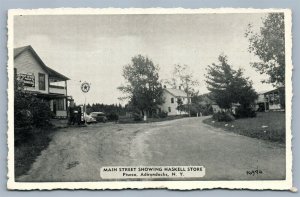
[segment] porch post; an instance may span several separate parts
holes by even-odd
[[[67,90],[67,80],[65,80],[65,95],[66,93],[65,98],[65,100],[66,104],[65,102],[66,110],[67,114],[66,112],[67,115],[67,120],[69,118],[69,114],[68,111],[69,113],[68,107],[68,103]]]
[[[266,107],[267,107],[266,101],[264,101],[264,107],[265,111],[264,109],[265,113],[267,111]]]
[[[282,109],[281,102],[280,94],[281,96],[280,91],[278,87],[278,100],[280,108],[281,109]]]
[[[67,79],[65,82],[65,87],[66,97],[67,95]]]
[[[273,91],[273,104],[275,107],[275,91]]]

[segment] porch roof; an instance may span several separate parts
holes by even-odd
[[[67,98],[68,96],[62,94],[52,93],[46,94],[48,93],[43,93],[35,91],[32,91],[28,92],[28,93],[36,96],[40,98],[50,99],[61,98]]]

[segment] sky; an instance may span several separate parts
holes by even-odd
[[[68,95],[72,96],[77,104],[83,104],[86,97],[86,103],[126,104],[118,99],[123,94],[116,88],[125,83],[122,73],[122,68],[131,62],[131,58],[139,54],[149,57],[160,69],[159,73],[160,79],[170,79],[175,64],[187,64],[195,77],[200,83],[196,89],[201,93],[208,93],[205,82],[206,67],[214,63],[218,63],[218,55],[223,54],[228,55],[228,62],[234,69],[243,68],[245,76],[252,80],[254,88],[257,92],[273,89],[270,84],[262,84],[261,80],[266,79],[267,75],[260,75],[255,69],[250,66],[250,62],[258,61],[259,59],[248,51],[249,42],[244,36],[249,22],[253,25],[255,31],[258,31],[262,24],[262,18],[267,16],[263,13],[245,14],[159,14],[153,15],[149,14],[127,15],[32,15],[14,16],[14,47],[19,47],[27,45],[31,45],[47,66],[70,78],[68,82]],[[85,81],[91,84],[91,90],[87,93],[81,93],[80,84]]]

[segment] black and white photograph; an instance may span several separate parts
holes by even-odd
[[[9,77],[8,144],[8,189],[113,189],[136,188],[202,189],[220,188],[271,189],[284,190],[292,187],[291,117],[292,84],[291,39],[291,11],[286,9],[138,9],[65,9],[9,10],[8,15],[8,73]]]

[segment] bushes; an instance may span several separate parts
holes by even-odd
[[[168,113],[167,112],[163,112],[163,111],[159,113],[154,113],[150,116],[147,117],[147,119],[150,118],[159,119],[163,119],[168,117]],[[136,113],[132,113],[132,117],[134,121],[142,121],[143,119],[143,115],[139,114],[141,113],[134,112]]]
[[[48,101],[44,101],[44,100],[38,98],[34,98],[33,101],[30,111],[31,111],[33,120],[33,125],[37,127],[37,128],[41,128],[51,126],[50,121],[52,114]]]
[[[228,122],[234,120],[234,119],[245,118],[251,118],[256,117],[256,111],[252,108],[254,107],[248,106],[244,106],[240,105],[230,110],[224,111],[220,111],[214,114],[212,118],[217,121],[224,121]]]
[[[31,113],[30,110],[24,109],[16,109],[15,107],[14,114],[14,119],[15,127],[20,128],[31,128],[33,123],[33,118]]]
[[[110,121],[118,121],[119,119],[119,115],[117,113],[113,112],[110,113],[106,116],[109,122]]]
[[[168,114],[167,112],[162,112],[164,111],[161,112],[158,114],[159,118],[165,118],[169,115]]]
[[[143,117],[138,113],[133,113],[133,117],[134,121],[142,121],[143,119]]]
[[[234,120],[235,119],[233,115],[229,112],[218,112],[214,114],[213,114],[212,118],[217,121],[221,122],[222,121],[229,122]]]
[[[204,105],[200,105],[200,112],[201,112],[203,116],[212,115],[213,113],[213,109],[211,105],[212,104],[208,104]]]
[[[235,112],[235,115],[233,115],[237,118],[245,118],[249,117],[253,118],[251,117],[256,117],[256,113],[254,109],[253,111],[253,109],[249,107],[250,108],[246,108],[238,107]]]
[[[147,119],[150,118],[159,119],[168,117],[168,113],[163,111],[162,111],[158,113],[153,113],[149,115],[148,113],[147,118]],[[142,114],[138,112],[134,112],[133,114],[132,112],[132,116],[135,122],[136,121],[142,121],[143,119],[143,115],[140,115]]]
[[[36,128],[48,127],[50,124],[51,115],[52,115],[50,107],[48,102],[42,99],[41,99],[29,94],[23,95],[25,96],[16,98],[15,99],[14,111],[15,127],[19,128],[38,127]]]
[[[185,104],[178,108],[176,109],[185,112],[190,112],[190,114],[192,117],[196,117],[198,113],[198,116],[200,116],[200,112],[203,116],[211,115],[213,114],[213,110],[211,104],[195,103],[193,103],[189,104]]]

